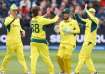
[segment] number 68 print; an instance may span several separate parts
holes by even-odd
[[[40,24],[32,24],[32,31],[36,33],[39,33],[40,32],[39,25]]]

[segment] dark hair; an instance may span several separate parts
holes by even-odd
[[[40,7],[38,6],[36,6],[32,8],[32,13],[33,17],[34,17],[38,16],[39,10],[40,12]]]

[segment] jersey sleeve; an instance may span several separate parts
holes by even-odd
[[[43,25],[50,25],[48,24],[55,23],[58,19],[60,17],[56,16],[52,19],[49,19],[42,17],[40,20]]]
[[[80,29],[77,21],[75,20],[74,19],[73,24],[74,25],[72,33],[76,34],[79,33],[80,33]]]
[[[79,14],[75,14],[75,17],[78,23],[85,24],[86,24],[86,19],[83,19]]]
[[[6,19],[5,17],[4,24],[6,26],[6,28],[9,24],[11,20],[11,18],[10,20],[8,16]]]
[[[4,21],[4,25],[7,29],[7,32],[9,32],[11,28],[10,25],[10,24],[13,19],[12,19],[8,17],[6,17]]]

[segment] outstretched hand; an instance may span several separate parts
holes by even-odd
[[[54,13],[58,16],[62,15],[61,14],[61,11],[57,8],[56,7]]]
[[[75,14],[80,13],[80,6],[76,6],[75,9]]]
[[[85,7],[85,11],[87,9],[88,5],[86,2]]]

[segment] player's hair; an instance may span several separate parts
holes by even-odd
[[[40,12],[40,7],[38,6],[36,6],[32,8],[32,13],[33,17],[34,17],[38,16],[39,10]]]

